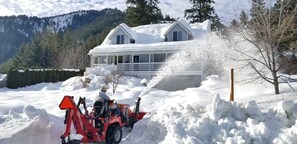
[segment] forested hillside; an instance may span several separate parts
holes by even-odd
[[[104,9],[100,11],[89,10],[91,11],[83,11],[75,12],[63,15],[45,18],[23,16],[0,17],[0,65],[0,73],[7,71],[12,64],[15,68],[54,68],[65,67],[63,68],[83,67],[88,64],[88,58],[86,54],[88,50],[101,43],[102,41],[110,30],[123,21],[124,17],[124,13],[116,9]],[[75,53],[80,53],[84,53],[83,57],[75,57]],[[73,60],[69,59],[79,59],[80,65],[77,61],[73,66]]]

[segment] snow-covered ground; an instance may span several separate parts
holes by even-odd
[[[124,137],[121,143],[128,144],[138,143],[150,144],[165,143],[163,144],[186,143],[190,144],[209,143],[260,143],[296,143],[297,139],[297,126],[296,122],[297,116],[297,93],[291,91],[287,85],[281,85],[282,94],[278,95],[273,95],[273,89],[270,85],[250,84],[236,84],[235,89],[235,102],[229,102],[229,81],[221,79],[217,76],[210,76],[203,82],[201,87],[171,92],[156,89],[152,89],[142,97],[141,106],[142,111],[150,112],[141,122],[136,123],[133,130],[128,129],[124,129]],[[20,143],[27,144],[60,144],[60,137],[65,129],[63,124],[65,111],[60,110],[58,106],[64,95],[74,95],[77,102],[79,96],[87,98],[87,105],[92,105],[94,97],[98,94],[101,84],[103,84],[102,77],[97,77],[93,75],[88,75],[92,80],[89,87],[82,88],[80,77],[74,77],[64,82],[52,83],[44,83],[17,89],[0,88],[0,144],[16,144]],[[140,94],[144,88],[141,83],[141,79],[130,77],[121,81],[115,95],[110,88],[107,93],[112,99],[116,99],[120,103],[125,103],[133,105],[134,101]],[[295,88],[297,88],[297,83],[290,83]]]

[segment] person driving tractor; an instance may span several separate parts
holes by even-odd
[[[100,89],[99,95],[96,96],[94,103],[94,107],[97,107],[100,106],[101,107],[105,105],[105,103],[108,103],[109,107],[109,110],[113,113],[111,114],[116,114],[121,116],[123,119],[123,116],[120,109],[117,105],[113,100],[110,100],[110,98],[106,93],[108,88],[106,85],[104,86]],[[98,109],[96,112],[96,108],[95,108],[95,112],[98,114],[99,114]],[[103,115],[106,116],[105,112]]]

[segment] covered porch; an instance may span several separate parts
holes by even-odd
[[[94,56],[92,59],[92,67],[94,66],[107,65],[114,65],[116,66],[118,71],[157,71],[172,54],[172,52],[167,52],[169,53],[146,53],[120,54],[110,54]]]

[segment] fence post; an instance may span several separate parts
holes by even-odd
[[[231,82],[229,83],[231,83],[230,87],[231,87],[230,97],[230,101],[234,101],[234,70],[235,69],[231,68]]]

